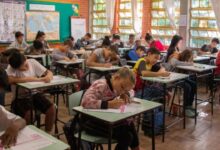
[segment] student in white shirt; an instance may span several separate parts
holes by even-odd
[[[21,51],[23,51],[27,48],[28,48],[29,45],[24,41],[24,34],[19,31],[15,33],[15,41],[10,44],[8,49],[13,48],[15,48]]]
[[[41,81],[47,83],[51,81],[53,79],[53,75],[51,71],[48,70],[38,62],[36,60],[32,59],[26,59],[24,55],[20,53],[14,53],[10,56],[9,61],[9,65],[7,69],[7,73],[9,77],[9,81],[12,85],[12,92],[15,97],[15,85],[13,84],[20,83],[28,82]],[[14,99],[12,107],[15,113],[21,116],[22,117],[29,123],[31,122],[31,111],[32,107],[33,107],[46,115],[45,120],[45,128],[46,132],[50,133],[53,127],[53,125],[55,118],[55,108],[53,104],[42,94],[37,91],[36,92],[36,93],[32,95],[32,99],[26,98],[19,99],[19,98]],[[19,88],[18,95],[20,95],[25,94],[25,90],[21,88]]]
[[[25,127],[26,123],[24,119],[22,119],[18,116],[7,111],[4,107],[0,105],[0,132],[5,131],[5,133],[4,134],[0,136],[0,150],[2,146],[3,147],[9,147],[14,144],[16,143],[16,141],[18,134],[19,130],[20,130]],[[7,84],[5,84],[7,81],[8,80],[7,75],[3,69],[0,69],[0,81],[1,79],[0,86],[0,91],[5,90],[3,89],[7,87]],[[6,82],[1,82],[4,81]]]

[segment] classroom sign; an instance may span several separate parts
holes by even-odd
[[[73,15],[71,16],[79,16],[79,4],[73,4],[72,7],[73,11]]]

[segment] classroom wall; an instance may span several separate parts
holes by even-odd
[[[89,31],[89,0],[34,0],[32,1],[48,2],[64,3],[79,4],[79,16],[85,18],[86,18],[86,22],[87,32]],[[0,44],[0,51],[5,50],[8,46],[10,44]],[[55,47],[59,46],[59,43],[54,43],[50,44],[52,46],[50,47]]]
[[[152,7],[151,5],[152,1],[151,3],[152,0],[143,0],[143,10],[142,25],[142,37],[144,38],[146,33],[149,32],[150,32],[151,28],[151,11]]]

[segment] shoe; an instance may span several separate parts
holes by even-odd
[[[186,109],[185,113],[186,117],[193,118],[196,116],[195,113],[195,111],[193,111],[190,109]]]

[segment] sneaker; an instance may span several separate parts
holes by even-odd
[[[194,111],[193,111],[190,109],[186,109],[185,113],[186,117],[193,118],[196,116]]]

